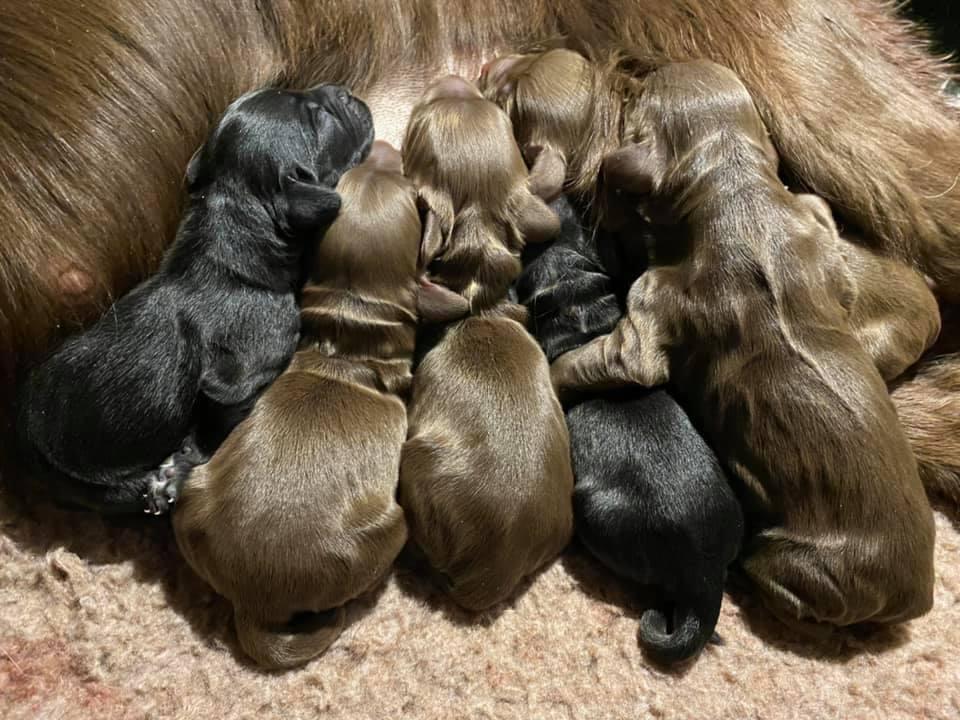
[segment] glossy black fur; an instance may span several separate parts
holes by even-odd
[[[341,174],[364,158],[372,142],[372,119],[365,105],[338,86],[326,85],[304,92],[262,90],[242,97],[230,106],[187,168],[189,201],[180,229],[158,272],[119,300],[90,329],[67,340],[27,376],[19,391],[17,429],[22,453],[49,485],[57,500],[105,512],[167,511],[190,467],[205,460],[251,406],[259,393],[284,369],[296,347],[300,318],[296,300],[304,250],[311,246],[337,214],[341,201],[334,188]]]
[[[712,451],[691,424],[684,411],[665,390],[630,389],[587,399],[566,410],[576,484],[574,494],[576,533],[588,550],[618,575],[658,589],[665,599],[664,607],[647,610],[640,621],[640,641],[654,659],[668,664],[695,657],[711,638],[719,615],[727,569],[738,553],[743,533],[743,512]],[[560,236],[552,245],[538,248],[526,258],[525,269],[517,284],[518,299],[529,309],[531,329],[551,361],[559,355],[611,330],[621,316],[625,289],[643,270],[644,258],[626,257],[612,236],[590,237],[581,227],[576,212],[563,197],[553,205],[564,225]]]

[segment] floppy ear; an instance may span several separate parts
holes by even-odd
[[[605,156],[602,162],[601,171],[605,186],[612,190],[620,190],[637,195],[645,195],[654,191],[658,178],[658,164],[650,141],[641,143],[632,143]]]
[[[547,241],[555,237],[560,233],[561,223],[556,213],[539,197],[526,191],[517,222],[517,229],[521,232],[526,243],[535,243]]]
[[[188,163],[185,174],[186,185],[188,192],[193,190],[199,179],[199,161],[201,153],[203,149],[203,144],[192,155]]]
[[[291,172],[285,173],[281,178],[281,190],[277,203],[279,212],[291,230],[299,232],[314,230],[332,222],[340,210],[341,198],[337,192],[320,184],[315,174],[298,164]]]
[[[437,214],[422,196],[418,196],[417,202],[418,208],[423,214],[422,226],[423,230],[418,261],[418,267],[424,271],[443,249],[445,243],[439,218]]]
[[[838,233],[831,209],[828,203],[820,197],[809,193],[802,193],[794,196],[797,202],[811,211],[818,223],[834,235]]]
[[[561,194],[566,177],[567,164],[560,152],[553,148],[537,145],[527,147],[524,154],[530,166],[529,183],[530,191],[548,203],[553,201]]]
[[[417,308],[419,317],[422,321],[430,323],[448,322],[466,316],[470,311],[470,303],[461,295],[441,285],[422,279],[417,291]]]

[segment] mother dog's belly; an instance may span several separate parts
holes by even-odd
[[[358,92],[359,96],[366,101],[373,115],[376,139],[383,140],[400,149],[407,123],[412,110],[429,83],[436,78],[448,74],[456,74],[473,81],[478,78],[484,63],[504,53],[503,48],[496,48],[485,52],[467,56],[448,56],[444,62],[432,67],[421,67],[410,65],[397,67],[395,72],[380,78],[365,92]]]

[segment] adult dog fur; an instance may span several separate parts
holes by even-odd
[[[691,424],[685,412],[665,390],[634,390],[590,398],[566,410],[575,479],[574,504],[576,534],[588,549],[615,573],[663,591],[665,608],[648,609],[641,618],[640,641],[661,662],[676,662],[694,657],[712,637],[719,615],[727,569],[739,551],[743,530],[742,510],[712,451]],[[612,330],[622,315],[612,275],[626,274],[634,280],[644,268],[631,268],[614,246],[616,236],[600,235],[601,249],[583,229],[569,201],[561,197],[553,206],[563,222],[559,238],[527,263],[517,285],[519,300],[529,308],[531,329],[550,360]]]
[[[24,452],[44,475],[50,475],[59,498],[103,511],[166,511],[191,463],[203,461],[248,409],[258,393],[282,371],[296,347],[298,328],[295,294],[299,280],[303,242],[335,217],[341,202],[333,188],[341,173],[363,158],[373,137],[367,106],[338,86],[326,85],[303,93],[265,89],[240,98],[228,109],[211,136],[190,161],[186,176],[191,198],[177,238],[156,275],[116,302],[94,326],[70,338],[28,376],[19,395],[18,430]],[[190,435],[194,435],[178,453],[176,466],[156,470]]]
[[[14,368],[34,362],[61,335],[98,317],[113,300],[155,270],[180,220],[182,169],[219,114],[235,96],[278,80],[294,88],[339,81],[370,101],[378,127],[403,126],[426,81],[442,72],[472,73],[487,59],[557,35],[593,54],[622,53],[637,73],[676,60],[707,58],[731,67],[746,81],[789,172],[843,211],[845,224],[867,230],[868,242],[929,242],[960,253],[960,185],[954,183],[960,151],[960,120],[940,91],[955,70],[929,52],[923,32],[902,19],[888,0],[710,0],[558,0],[549,3],[491,0],[385,3],[368,0],[215,0],[97,1],[81,3],[5,0],[0,3],[0,54],[4,59],[4,82],[0,87],[0,209],[7,230],[0,249],[0,419],[9,423]],[[914,444],[922,466],[960,494],[960,468],[939,461],[957,453],[956,408],[919,380],[894,396],[908,433],[926,437],[923,450]],[[936,364],[943,388],[956,385],[960,360],[953,356]],[[938,278],[937,285],[956,292],[957,284]]]
[[[902,622],[926,613],[932,604],[934,526],[913,456],[883,382],[872,361],[849,328],[848,318],[857,294],[828,207],[818,197],[790,194],[777,177],[777,157],[747,89],[730,70],[703,61],[667,66],[648,76],[639,115],[647,134],[646,143],[629,146],[603,162],[609,186],[633,193],[660,231],[652,247],[652,266],[629,291],[627,315],[612,332],[556,359],[551,371],[559,388],[675,384],[699,426],[742,486],[747,513],[758,531],[745,549],[743,567],[773,611],[788,622],[811,621],[834,625]]]
[[[323,652],[341,632],[345,617],[344,604],[381,580],[408,537],[402,512],[395,499],[401,448],[406,438],[405,394],[409,391],[416,325],[415,312],[420,225],[413,186],[400,175],[399,152],[376,145],[365,163],[345,174],[338,186],[344,207],[320,245],[303,299],[301,344],[288,369],[262,394],[250,416],[238,425],[209,463],[193,471],[173,518],[178,545],[193,568],[234,604],[236,629],[243,649],[262,666],[281,667],[301,664]]]
[[[499,308],[454,322],[416,368],[409,412],[409,439],[403,448],[399,496],[413,541],[457,604],[476,612],[508,599],[522,579],[553,559],[568,544],[572,531],[572,475],[568,434],[561,408],[550,382],[549,367],[542,351],[523,326],[524,308],[504,302]]]
[[[411,117],[404,144],[404,170],[417,186],[426,211],[421,263],[428,272],[421,293],[421,311],[426,320],[448,320],[489,308],[502,300],[521,269],[520,255],[526,242],[543,241],[559,232],[559,220],[533,191],[537,189],[536,178],[528,178],[527,168],[515,142],[509,119],[495,104],[484,99],[473,85],[458,77],[443,77],[433,83]]]

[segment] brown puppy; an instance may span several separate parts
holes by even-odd
[[[731,70],[702,61],[665,66],[649,76],[638,109],[647,142],[628,146],[603,163],[609,186],[634,194],[658,231],[649,269],[630,290],[627,315],[612,333],[558,358],[551,371],[558,388],[673,384],[728,468],[743,484],[745,508],[759,531],[745,549],[743,565],[771,609],[787,622],[812,621],[841,626],[867,622],[896,623],[922,615],[932,606],[934,521],[912,455],[881,377],[848,325],[857,294],[827,204],[815,196],[790,194],[777,178],[777,158],[749,93]]]
[[[429,271],[421,291],[421,316],[428,320],[447,320],[486,309],[501,301],[521,270],[520,254],[525,243],[546,240],[559,233],[559,219],[532,190],[540,189],[535,179],[531,179],[515,141],[509,118],[493,103],[483,99],[478,89],[460,77],[448,76],[434,82],[412,114],[403,147],[405,172],[418,188],[426,213],[420,264]]]
[[[194,570],[234,604],[236,629],[243,649],[262,666],[281,667],[301,664],[323,652],[343,629],[346,602],[368,590],[384,576],[407,539],[406,525],[395,497],[401,450],[407,431],[404,397],[408,391],[416,325],[417,257],[421,231],[413,186],[400,175],[400,155],[395,149],[376,143],[366,162],[345,174],[337,187],[343,198],[341,213],[320,243],[312,276],[303,296],[301,347],[288,368],[258,400],[250,416],[234,430],[208,464],[197,468],[189,479],[173,519],[179,547]]]
[[[455,602],[470,610],[480,611],[508,598],[524,578],[557,556],[571,538],[573,481],[568,434],[562,410],[551,385],[548,360],[522,324],[526,314],[521,306],[504,303],[495,310],[454,323],[416,369],[409,413],[409,439],[403,449],[399,500],[406,514],[412,540],[443,580]]]

